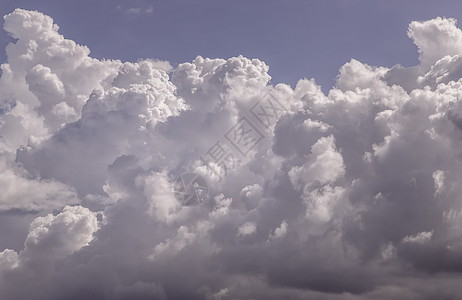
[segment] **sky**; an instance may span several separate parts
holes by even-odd
[[[462,185],[462,31],[457,22],[461,4],[455,1],[233,1],[4,1],[0,3],[2,17],[0,92],[0,299],[144,299],[181,300],[320,299],[325,300],[462,299]]]
[[[37,10],[52,16],[59,25],[64,36],[90,48],[92,57],[117,59],[134,62],[141,58],[153,57],[169,61],[174,65],[194,59],[198,55],[211,58],[228,58],[242,54],[249,58],[259,58],[269,65],[273,83],[286,83],[294,86],[300,78],[315,78],[326,93],[334,83],[339,68],[352,58],[374,65],[391,67],[396,64],[410,66],[418,64],[415,45],[406,37],[407,27],[411,21],[430,19],[439,16],[461,19],[462,3],[456,0],[433,1],[429,0],[400,1],[396,0],[308,0],[274,1],[252,0],[220,1],[210,0],[116,1],[24,0],[0,0],[0,14],[4,15],[18,8]],[[4,49],[9,37],[2,30],[0,37],[0,49]],[[129,12],[130,8],[141,9],[138,13]],[[4,62],[5,56],[2,50],[0,60]]]

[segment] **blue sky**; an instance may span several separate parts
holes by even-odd
[[[405,1],[389,0],[385,1],[369,0],[292,0],[288,1],[248,0],[223,1],[219,0],[119,1],[19,0],[0,0],[0,12],[3,16],[18,7],[26,9],[36,9],[53,17],[64,36],[90,48],[95,58],[116,58],[125,61],[135,61],[141,58],[156,58],[170,61],[174,65],[192,60],[197,55],[213,58],[227,58],[241,54],[250,58],[260,58],[269,65],[273,83],[284,82],[292,85],[304,77],[314,77],[324,90],[333,84],[340,66],[352,58],[374,65],[391,66],[397,63],[407,66],[418,64],[416,48],[406,34],[408,24],[414,20],[425,20],[440,16],[462,18],[462,2],[455,0],[432,1],[426,0]],[[4,49],[9,37],[2,31],[0,38],[0,48]],[[123,12],[131,8],[140,8],[139,14]],[[142,13],[149,8],[153,8],[151,13]],[[4,50],[0,59],[5,60]]]

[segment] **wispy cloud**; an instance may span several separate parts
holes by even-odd
[[[151,14],[154,12],[154,8],[151,4],[151,6],[143,7],[125,7],[121,5],[117,5],[116,8],[121,12],[127,15],[133,16],[140,15],[144,15]]]

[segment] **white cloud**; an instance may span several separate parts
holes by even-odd
[[[284,237],[287,233],[288,225],[286,220],[284,220],[280,225],[280,226],[276,228],[272,234],[270,235],[269,239],[271,240],[276,239],[280,239]]]
[[[444,189],[444,184],[445,176],[444,171],[440,170],[436,170],[438,171],[433,172],[432,177],[433,175],[435,191],[435,195],[440,194]]]
[[[317,183],[322,184],[332,183],[345,174],[343,156],[337,150],[334,137],[331,135],[320,139],[311,147],[311,152],[306,163],[302,166],[294,166],[289,172],[289,174],[292,184],[296,187],[300,185],[308,185]]]
[[[50,211],[56,209],[60,209],[67,204],[76,204],[80,202],[75,190],[57,181],[51,180],[32,179],[28,173],[23,169],[15,166],[3,160],[0,166],[0,197],[0,211],[18,210],[27,211]]]
[[[421,65],[424,70],[428,70],[432,66],[441,58],[447,55],[451,55],[462,54],[462,33],[460,29],[456,27],[456,20],[451,18],[441,18],[439,17],[428,21],[420,22],[415,21],[411,23],[409,27],[408,36],[412,39],[419,49]]]
[[[18,265],[18,255],[15,251],[8,249],[6,249],[2,252],[0,252],[0,263],[1,269],[6,270],[16,268]]]
[[[154,8],[152,5],[144,7],[124,7],[120,5],[117,5],[116,8],[124,14],[134,16],[142,14],[151,14],[154,12]]]
[[[343,195],[344,191],[342,188],[338,187],[333,188],[327,185],[322,188],[309,193],[303,196],[307,206],[306,216],[310,219],[314,220],[321,223],[330,221],[332,219],[336,205],[337,205]]]
[[[304,121],[304,125],[306,126],[308,130],[311,130],[316,129],[322,132],[326,132],[327,130],[331,128],[331,126],[323,122],[315,120],[307,119]]]
[[[154,253],[148,257],[154,261],[158,257],[164,253],[167,255],[174,255],[189,245],[193,242],[196,236],[194,233],[190,232],[186,226],[181,226],[178,230],[177,236],[172,239],[168,239],[168,240],[157,245],[154,249]]]
[[[69,255],[87,245],[93,238],[93,234],[98,228],[96,214],[91,212],[89,209],[79,206],[66,206],[61,213],[55,216],[50,214],[44,217],[39,217],[31,223],[29,233],[25,242],[25,248],[21,255],[28,256],[40,255],[40,257],[45,256],[54,259],[58,259]]]
[[[256,231],[256,224],[252,222],[246,222],[240,226],[238,230],[238,236],[247,236],[255,233]]]
[[[257,207],[262,197],[262,194],[263,190],[261,186],[257,184],[253,184],[245,187],[241,190],[241,197],[244,201],[247,208],[248,210],[253,209]]]
[[[175,217],[175,211],[178,209],[180,205],[174,195],[174,192],[172,188],[170,183],[164,174],[152,174],[145,179],[144,186],[144,192],[148,199],[149,203],[149,213],[153,215],[160,220],[164,221],[168,221]]]
[[[424,244],[430,241],[433,235],[433,230],[431,231],[425,232],[421,232],[415,235],[410,235],[403,238],[403,242],[406,243],[411,243]]]

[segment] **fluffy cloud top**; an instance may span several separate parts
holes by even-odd
[[[412,299],[457,299],[462,291],[459,284],[462,268],[460,178],[462,174],[462,34],[454,19],[439,18],[410,24],[408,35],[419,48],[420,65],[412,67],[375,67],[353,59],[340,68],[336,86],[325,95],[313,79],[301,79],[294,88],[284,84],[270,85],[269,67],[262,61],[241,56],[227,59],[198,58],[172,68],[169,63],[150,59],[133,62],[91,59],[89,49],[63,37],[51,18],[39,12],[18,9],[5,17],[4,29],[17,41],[6,46],[7,60],[0,68],[0,232],[6,236],[0,240],[0,292],[2,299]],[[175,195],[175,179],[185,172],[195,172],[208,183],[207,197],[198,205],[182,206]]]

